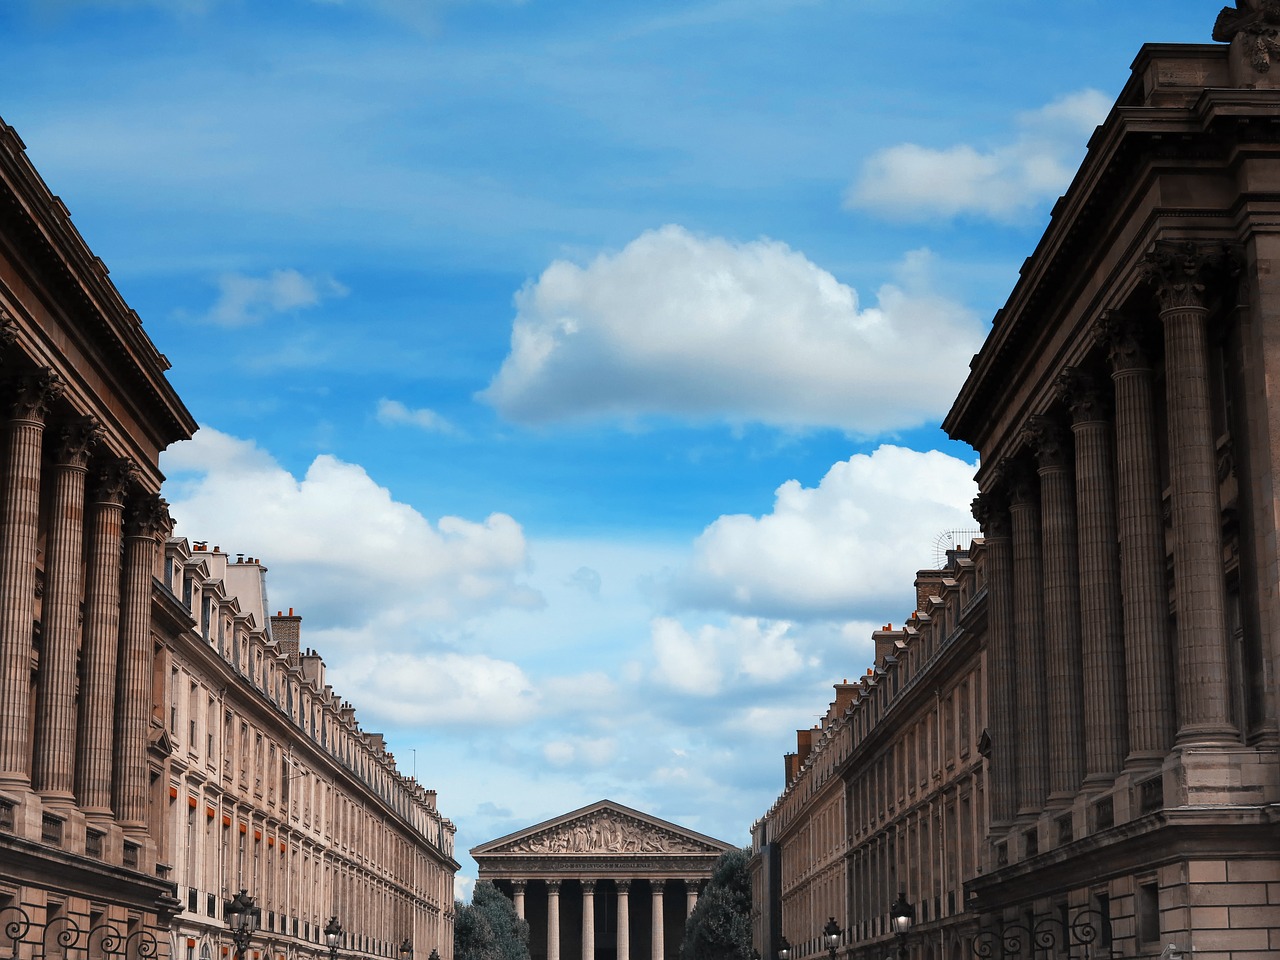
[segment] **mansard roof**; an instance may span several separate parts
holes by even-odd
[[[474,847],[469,853],[477,860],[495,858],[563,855],[567,857],[637,855],[716,857],[736,846],[606,799]]]

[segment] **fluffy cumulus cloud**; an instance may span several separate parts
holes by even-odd
[[[1111,101],[1098,90],[1084,90],[1061,98],[1036,111],[1019,115],[1017,135],[1009,142],[984,148],[962,143],[939,149],[906,142],[880,151],[868,158],[855,182],[846,190],[845,206],[850,209],[865,209],[894,220],[914,220],[971,215],[1007,222],[1018,220],[1039,204],[1057,197],[1069,184],[1091,132],[1106,117]]]
[[[885,444],[870,454],[860,454],[834,465],[815,489],[790,480],[777,489],[772,513],[764,516],[726,515],[713,522],[695,542],[690,567],[671,585],[676,603],[773,617],[846,619],[884,609],[889,598],[900,597],[909,604],[915,571],[933,562],[933,545],[944,531],[978,532],[968,507],[977,489],[971,478],[977,466],[938,451],[920,452]]]
[[[164,456],[163,467],[172,477],[167,489],[180,534],[260,556],[279,570],[271,576],[272,592],[287,604],[314,614],[319,622],[353,630],[374,620],[388,627],[454,624],[470,616],[503,607],[535,608],[542,600],[526,583],[527,546],[520,524],[501,512],[478,521],[446,516],[433,523],[408,504],[397,501],[359,466],[326,455],[317,457],[300,480],[255,444],[203,427],[191,441],[176,444]]]
[[[927,289],[924,253],[913,256],[907,283],[881,287],[874,306],[861,306],[856,292],[785,244],[766,239],[743,243],[698,235],[673,224],[641,235],[619,252],[602,254],[586,266],[557,260],[517,295],[510,353],[482,396],[510,420],[534,424],[577,418],[668,416],[693,421],[761,422],[786,427],[833,426],[864,436],[917,425],[945,411],[966,373],[963,362],[951,363],[920,377],[921,344],[929,344],[929,356],[967,359],[981,343],[982,329],[970,313]]]
[[[816,662],[798,649],[796,638],[790,634],[791,625],[781,621],[766,621],[751,617],[732,617],[726,626],[707,624],[691,631],[674,618],[665,617],[654,620],[651,629],[655,680],[662,686],[695,696],[714,696],[730,685],[740,688],[742,681],[752,684],[784,680]]]
[[[274,315],[289,313],[319,305],[324,300],[346,296],[349,290],[331,277],[322,275],[308,277],[293,269],[274,270],[265,276],[252,276],[236,273],[225,274],[218,279],[219,296],[203,320],[215,326],[229,328],[248,326],[260,323]]]
[[[381,720],[405,727],[430,725],[443,726],[472,725],[490,726],[525,722],[538,713],[541,698],[523,669],[519,665],[480,654],[395,652],[360,654],[345,661],[342,666],[343,696],[356,703],[368,705]]]

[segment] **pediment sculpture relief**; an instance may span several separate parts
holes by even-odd
[[[558,826],[531,837],[520,839],[505,848],[505,852],[539,854],[633,853],[695,853],[716,852],[706,845],[631,818],[608,812],[600,812]]]

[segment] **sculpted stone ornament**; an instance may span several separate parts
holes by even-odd
[[[538,854],[674,853],[700,853],[715,852],[710,847],[662,830],[638,820],[608,811],[600,811],[571,822],[559,825],[532,837],[522,838],[503,852]]]
[[[985,491],[973,499],[971,506],[972,514],[982,528],[987,539],[1007,538],[1012,534],[1006,499],[993,491]]]
[[[1057,421],[1051,417],[1043,415],[1034,415],[1028,419],[1024,434],[1025,441],[1035,452],[1040,469],[1053,468],[1061,468],[1067,464],[1071,451],[1071,441],[1065,428]]]
[[[58,436],[57,456],[60,463],[82,468],[86,466],[92,449],[103,439],[104,433],[99,422],[93,417],[85,417],[61,427]]]
[[[158,539],[167,534],[172,528],[173,522],[168,511],[168,503],[157,494],[148,494],[141,497],[132,504],[127,518],[126,531],[128,536],[145,538]]]
[[[123,503],[125,493],[128,488],[137,482],[140,472],[136,464],[127,458],[109,460],[99,467],[93,477],[95,499],[100,502]]]
[[[1063,370],[1055,380],[1055,387],[1059,395],[1069,408],[1073,424],[1107,420],[1111,411],[1108,399],[1097,379],[1093,376],[1075,367],[1068,367]]]
[[[51,406],[65,392],[65,384],[59,376],[48,368],[41,368],[33,373],[16,377],[9,384],[10,417],[15,420],[28,420],[42,423]]]
[[[1233,254],[1225,244],[1205,243],[1188,240],[1177,241],[1161,240],[1155,243],[1142,262],[1143,278],[1155,288],[1156,297],[1163,311],[1185,308],[1201,308],[1206,306],[1206,292],[1209,281],[1227,275],[1236,266]]]
[[[1220,11],[1213,27],[1212,38],[1216,41],[1237,44],[1241,47],[1249,64],[1259,73],[1266,73],[1270,70],[1272,57],[1280,52],[1280,0],[1236,0],[1236,8],[1225,7]]]

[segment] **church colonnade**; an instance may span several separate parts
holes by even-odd
[[[705,878],[668,879],[652,878],[553,879],[538,878],[494,880],[496,886],[513,901],[518,916],[530,923],[530,952],[534,960],[673,960],[677,957],[687,919],[695,908]]]

